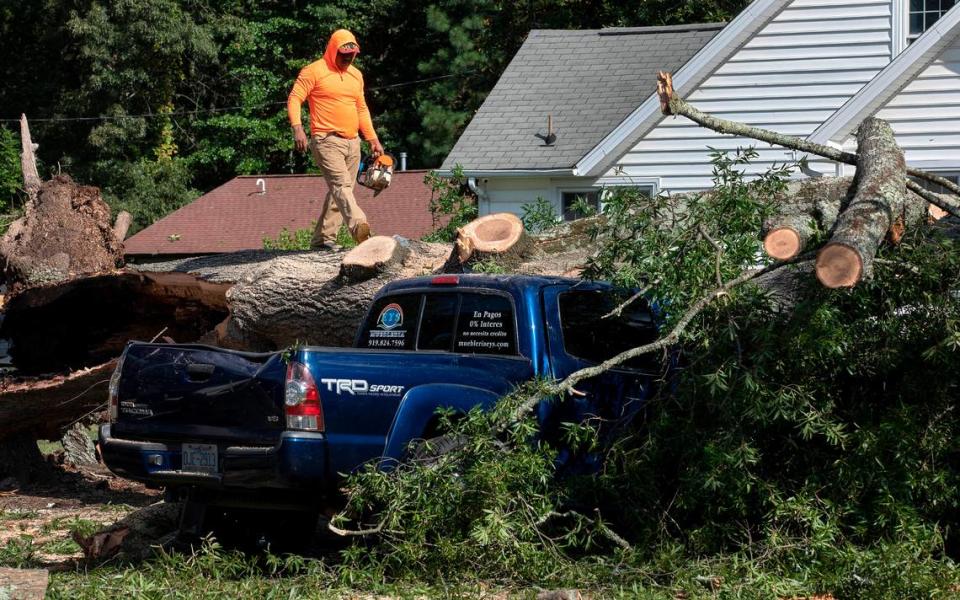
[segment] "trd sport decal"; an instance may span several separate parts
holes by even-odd
[[[392,330],[402,325],[403,323],[403,311],[400,305],[395,303],[391,303],[382,310],[378,318],[377,325],[380,328],[386,330]]]

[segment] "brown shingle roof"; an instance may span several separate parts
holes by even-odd
[[[327,188],[323,177],[315,175],[265,175],[261,176],[239,176],[204,195],[124,241],[126,255],[203,254],[263,248],[263,237],[275,238],[283,228],[292,231],[309,227],[318,217]],[[426,171],[405,171],[394,173],[390,187],[374,198],[372,190],[359,186],[354,189],[358,203],[368,216],[372,232],[377,235],[400,235],[414,240],[432,230],[432,217],[429,211],[430,189],[423,181]],[[259,194],[256,182],[261,178],[266,181],[266,194]]]

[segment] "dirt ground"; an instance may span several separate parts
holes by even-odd
[[[53,571],[71,568],[76,560],[84,558],[80,548],[72,539],[72,532],[97,530],[115,523],[135,511],[160,501],[163,495],[160,491],[146,489],[143,485],[115,477],[106,470],[80,471],[65,465],[51,464],[35,483],[23,484],[13,481],[4,482],[9,489],[0,492],[0,549],[15,540],[29,540],[37,550],[35,556],[42,566]]]

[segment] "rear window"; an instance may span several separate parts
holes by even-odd
[[[627,350],[653,342],[658,338],[658,332],[648,303],[641,298],[625,308],[619,316],[604,318],[627,298],[610,292],[600,291],[571,291],[562,293],[559,297],[559,304],[563,342],[566,353],[572,356],[596,363],[602,362]],[[659,371],[659,359],[656,353],[633,358],[622,367],[647,371]]]
[[[386,349],[440,351],[475,354],[517,355],[515,317],[512,302],[505,296],[472,292],[431,292],[394,295],[375,302],[362,331],[359,347]]]

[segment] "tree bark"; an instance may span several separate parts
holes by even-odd
[[[851,186],[853,179],[849,177],[843,178],[829,178],[807,179],[789,184],[785,194],[777,198],[778,213],[765,220],[761,234],[764,240],[764,248],[768,255],[779,260],[788,260],[798,255],[805,248],[806,244],[817,228],[824,232],[832,229],[841,210],[848,203]]]
[[[818,253],[816,264],[816,275],[823,285],[830,288],[851,287],[872,274],[872,260],[885,236],[898,221],[901,226],[916,217],[915,212],[908,209],[907,202],[905,163],[903,152],[896,143],[892,129],[885,121],[869,118],[862,122],[858,131],[859,161],[857,171],[857,186],[854,198],[838,218],[831,239]]]
[[[27,214],[32,208],[32,203],[36,201],[42,182],[39,176],[36,163],[35,152],[38,147],[32,141],[28,123],[26,115],[22,113],[20,121],[21,145],[21,167],[24,180],[24,188],[29,199],[26,209]]]
[[[113,227],[113,233],[118,242],[123,242],[126,237],[133,220],[132,215],[126,211],[120,211],[115,220]]]
[[[62,431],[79,417],[104,406],[107,398],[107,384],[116,364],[115,359],[95,367],[42,380],[30,379],[18,381],[5,381],[0,392],[0,441],[19,434],[28,435],[32,442],[37,439],[61,439]]]

